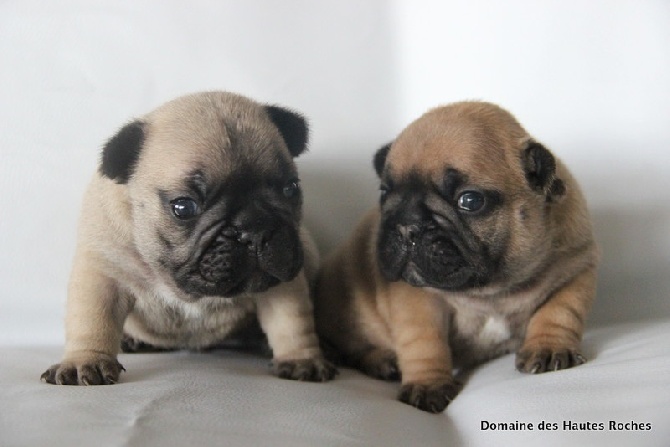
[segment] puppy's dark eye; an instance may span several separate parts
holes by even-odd
[[[297,180],[291,180],[288,184],[283,187],[282,191],[283,195],[287,198],[292,198],[297,196],[300,192],[300,187],[299,180],[295,179]]]
[[[464,211],[471,212],[475,212],[480,210],[484,207],[485,203],[485,198],[483,194],[475,191],[466,191],[461,194],[458,198],[457,204],[459,209]]]
[[[182,197],[175,199],[170,202],[171,209],[174,216],[180,219],[188,219],[192,218],[196,216],[200,213],[200,208],[197,202],[191,198],[185,197]]]
[[[380,200],[383,201],[385,200],[389,193],[391,189],[388,185],[384,184],[383,184],[381,185],[380,186]]]

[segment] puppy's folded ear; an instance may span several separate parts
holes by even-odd
[[[384,167],[387,156],[393,142],[391,142],[378,149],[374,156],[373,162],[374,168],[378,176],[381,177]]]
[[[141,151],[145,135],[144,127],[144,123],[137,121],[133,121],[120,129],[117,134],[110,138],[103,148],[101,161],[99,169],[100,173],[118,183],[123,184],[127,183],[133,172]]]
[[[526,177],[529,184],[534,190],[545,195],[547,202],[555,201],[565,194],[566,188],[563,180],[555,177],[556,171],[556,162],[553,154],[540,143],[530,140],[527,147],[523,152],[522,159]]]
[[[307,123],[304,117],[297,113],[278,106],[266,106],[266,110],[271,120],[279,130],[286,144],[289,151],[293,157],[297,157],[305,151],[307,147],[309,130]]]

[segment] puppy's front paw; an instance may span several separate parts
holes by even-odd
[[[62,363],[53,365],[41,375],[41,379],[50,384],[65,385],[108,385],[117,383],[121,372],[125,370],[115,357],[98,354],[98,355],[79,361],[64,360]]]
[[[516,368],[520,371],[525,373],[536,374],[551,371],[555,371],[569,368],[580,365],[586,362],[586,358],[576,349],[556,349],[542,348],[540,349],[521,349],[516,356]]]
[[[330,362],[324,359],[317,358],[313,359],[289,360],[279,361],[275,360],[272,364],[272,369],[274,374],[281,378],[292,380],[319,382],[324,382],[333,379],[338,373],[336,367]]]
[[[433,383],[410,383],[404,384],[401,388],[398,398],[401,402],[411,405],[421,410],[433,413],[438,413],[442,412],[461,390],[462,385],[452,379]]]

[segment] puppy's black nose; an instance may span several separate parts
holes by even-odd
[[[404,225],[396,225],[396,229],[406,241],[411,242],[415,242],[419,235],[420,231],[419,226],[414,224]]]
[[[261,248],[267,237],[267,232],[261,231],[262,232],[250,231],[237,231],[237,241],[242,244],[247,246],[251,250],[255,251]]]
[[[239,242],[246,245],[251,244],[253,241],[253,234],[249,231],[243,231],[237,233],[237,238],[238,242]]]

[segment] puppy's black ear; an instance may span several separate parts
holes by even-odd
[[[137,121],[133,121],[120,129],[117,134],[110,138],[103,148],[101,161],[99,169],[100,173],[118,183],[123,184],[127,183],[133,172],[141,151],[145,135],[144,127],[144,123]]]
[[[374,156],[373,162],[374,168],[378,176],[381,177],[384,167],[387,156],[393,142],[391,142],[378,149]]]
[[[297,157],[305,151],[307,147],[309,130],[307,123],[304,117],[297,113],[278,106],[265,106],[271,120],[279,130],[287,146],[289,151],[293,157]]]
[[[539,193],[543,194],[548,202],[554,201],[564,195],[566,191],[565,185],[563,181],[555,176],[556,172],[556,161],[552,153],[541,144],[531,140],[523,153],[523,162],[526,178],[530,186]]]

